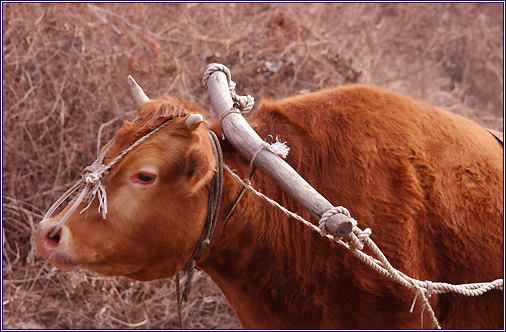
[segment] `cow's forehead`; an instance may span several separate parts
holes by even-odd
[[[109,162],[118,156],[123,151],[147,134],[154,129],[169,120],[185,117],[193,113],[187,108],[182,106],[173,100],[165,100],[159,99],[157,100],[151,100],[144,103],[139,107],[139,115],[135,122],[131,122],[125,121],[123,125],[116,133],[113,139],[114,144],[110,151],[104,159],[105,162]]]

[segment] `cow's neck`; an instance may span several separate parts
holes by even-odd
[[[313,272],[303,267],[311,265],[312,254],[308,252],[305,257],[294,257],[301,248],[314,248],[314,240],[320,241],[319,236],[300,225],[294,220],[288,220],[284,214],[250,192],[246,192],[225,227],[224,220],[242,187],[234,181],[225,171],[223,197],[219,219],[211,245],[197,260],[197,266],[206,272],[221,289],[236,313],[243,326],[248,328],[289,327],[286,322],[293,322],[293,328],[300,326],[319,326],[321,315],[320,308],[311,301],[314,290]],[[300,210],[299,206],[258,170],[252,178],[252,185],[269,196],[283,199],[280,203],[309,219],[309,213]],[[245,179],[250,163],[242,158],[225,143],[223,148],[225,163],[241,177]]]

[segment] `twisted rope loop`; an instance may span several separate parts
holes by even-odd
[[[210,77],[214,72],[218,71],[222,71],[226,76],[229,89],[232,99],[234,102],[238,103],[237,108],[241,111],[239,112],[244,116],[250,112],[254,105],[254,99],[251,95],[244,96],[240,96],[236,94],[235,89],[236,85],[234,81],[231,80],[231,74],[229,69],[225,66],[221,64],[216,63],[212,63],[207,65],[205,71],[202,81],[205,88],[207,89],[207,83]],[[232,109],[226,112],[228,113],[224,116],[222,115],[220,118],[221,121]]]
[[[268,134],[268,140],[262,142],[262,143],[251,159],[248,171],[248,174],[250,174],[253,168],[254,162],[257,157],[264,149],[269,151],[274,154],[284,159],[289,154],[290,148],[286,144],[286,142],[280,142],[278,137],[276,135],[276,142],[272,143],[272,136]]]

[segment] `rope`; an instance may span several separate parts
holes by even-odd
[[[242,185],[256,195],[260,197],[289,216],[301,222],[307,226],[321,234],[323,236],[330,238],[332,238],[332,236],[324,234],[320,231],[320,229],[296,214],[288,210],[275,201],[266,196],[260,192],[256,191],[253,187],[241,180],[241,178],[234,173],[225,163],[223,167],[238,183]]]
[[[250,181],[257,167],[254,165],[254,161],[259,154],[262,150],[266,149],[273,153],[274,153],[283,158],[285,158],[289,152],[289,148],[286,144],[286,142],[282,143],[278,142],[278,137],[276,137],[277,142],[272,145],[273,136],[268,134],[266,139],[261,145],[257,151],[253,156],[250,162],[246,179],[243,181],[249,185],[250,185]],[[246,188],[243,186],[240,191],[229,212],[224,220],[224,228],[227,223],[242,197],[245,192]]]
[[[179,329],[183,329],[182,316],[181,309],[181,305],[180,286],[180,281],[179,270],[176,275],[176,289],[177,305],[178,325]]]
[[[236,85],[234,81],[231,80],[231,74],[229,69],[225,66],[221,64],[216,63],[212,63],[207,65],[203,77],[202,81],[205,88],[207,89],[207,84],[210,77],[215,71],[222,71],[226,75],[227,81],[229,88],[230,93],[233,101],[238,103],[239,108],[242,115],[246,115],[250,112],[254,105],[254,99],[251,95],[244,96],[240,96],[236,94],[235,89]],[[220,121],[230,113],[220,116]]]
[[[225,218],[223,223],[223,227],[224,229],[228,221],[237,207],[240,201],[246,190],[247,189],[243,186],[239,192],[239,193],[232,206],[229,212]],[[256,166],[253,166],[246,179],[245,180],[246,183],[250,184],[250,181],[256,169]]]
[[[301,222],[314,231],[318,232],[321,236],[326,237],[338,243],[348,249],[358,258],[379,273],[397,282],[403,286],[415,292],[416,294],[410,311],[413,311],[418,295],[422,298],[423,303],[422,308],[422,318],[421,323],[423,329],[423,313],[426,308],[435,328],[442,329],[428,300],[432,294],[439,294],[452,292],[468,296],[479,296],[493,289],[503,290],[503,279],[498,279],[491,282],[454,285],[442,282],[421,281],[410,277],[392,267],[388,260],[377,246],[370,238],[371,231],[369,228],[362,230],[356,226],[356,221],[350,217],[349,211],[343,207],[334,207],[330,209],[324,214],[320,220],[320,227],[317,227],[295,213],[288,210],[275,201],[254,189],[250,184],[245,182],[224,164],[224,169],[230,174],[235,181],[254,194],[282,211],[289,216]],[[350,218],[353,222],[354,226],[350,235],[350,243],[348,244],[328,232],[324,226],[327,220],[336,213],[341,213]],[[364,246],[369,247],[377,258],[376,259],[362,252]]]
[[[169,118],[156,128],[142,137],[136,141],[129,147],[121,152],[113,161],[106,166],[104,168],[101,174],[99,174],[100,176],[105,172],[108,170],[115,164],[125,155],[130,152],[130,151],[148,138],[152,135],[157,132],[169,123],[174,118]]]
[[[219,118],[219,121],[222,122],[224,118],[230,114],[234,113],[237,114],[241,114],[240,110],[234,107],[232,107],[232,108],[222,113]]]

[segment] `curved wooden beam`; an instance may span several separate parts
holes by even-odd
[[[282,189],[306,209],[318,222],[324,213],[334,206],[320,194],[299,175],[291,166],[278,156],[264,149],[255,158],[254,163],[262,172],[268,176]],[[247,122],[243,116],[237,113],[230,113],[223,118],[222,122],[223,134],[236,150],[250,161],[259,150],[264,142]],[[227,81],[226,75],[221,71],[216,71],[210,75],[207,84],[208,90],[215,115],[219,118],[225,112],[231,109],[233,104]],[[335,214],[327,220],[327,224],[333,228],[333,235],[344,237],[352,231],[353,225],[350,219],[341,217]]]

